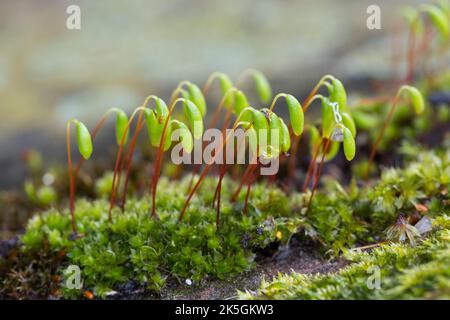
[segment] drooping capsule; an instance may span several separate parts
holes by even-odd
[[[79,121],[76,121],[76,131],[77,143],[80,154],[82,155],[84,159],[89,159],[92,153],[93,149],[92,140],[89,131],[83,123]]]

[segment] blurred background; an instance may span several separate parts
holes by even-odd
[[[224,71],[235,80],[241,71],[250,67],[263,71],[272,83],[275,92],[281,90],[295,94],[301,100],[324,73],[331,73],[342,79],[347,86],[356,90],[367,90],[374,79],[392,78],[392,60],[395,46],[405,48],[406,34],[399,8],[406,4],[414,5],[420,1],[370,0],[301,0],[191,0],[67,1],[63,0],[15,1],[1,0],[0,5],[0,167],[0,190],[22,186],[26,174],[21,158],[25,150],[32,148],[42,151],[44,162],[65,160],[65,122],[71,117],[76,117],[92,126],[105,110],[115,105],[128,110],[139,105],[148,94],[156,94],[166,99],[179,81],[186,79],[202,85],[212,71]],[[67,30],[66,25],[66,9],[71,3],[81,7],[81,30]],[[366,27],[367,7],[372,4],[380,5],[382,30],[370,30]],[[109,131],[103,139],[114,139]]]

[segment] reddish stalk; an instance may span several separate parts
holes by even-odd
[[[119,188],[120,188],[123,175],[123,171],[125,166],[125,161],[121,161],[118,172],[116,183],[115,186],[116,190],[115,192],[117,196],[119,193]],[[124,151],[126,154],[129,149],[129,147]],[[125,160],[124,158],[121,160]],[[119,206],[120,208],[120,204],[119,202]]]
[[[381,141],[385,131],[388,125],[392,118],[394,112],[399,100],[399,94],[398,92],[394,99],[393,103],[385,120],[383,124],[382,128],[371,150],[367,166],[367,169],[365,178],[366,182],[368,178],[370,173],[370,169],[374,158],[378,147]]]
[[[219,227],[220,219],[220,213],[221,197],[221,193],[222,179],[219,179],[219,182],[217,188],[216,187],[217,193],[217,200],[216,217],[216,229],[220,228]]]
[[[231,88],[224,94],[216,108],[214,113],[213,118],[208,128],[209,129],[213,128],[215,125],[222,110],[225,105],[226,100],[229,94],[233,93],[238,90],[234,88]],[[191,190],[193,182],[195,175],[199,172],[201,165],[195,165],[192,172],[189,184],[187,191],[189,192]],[[227,108],[227,113],[225,117],[225,121],[223,126],[222,127],[222,131],[225,130],[229,123],[229,118],[231,115],[232,110],[231,108]],[[208,80],[204,87],[203,91],[204,95],[206,94],[209,87],[208,83],[210,80],[209,78]],[[202,142],[202,152],[203,150],[204,145]],[[228,118],[228,123],[227,121]]]
[[[202,171],[199,178],[189,193],[181,211],[178,219],[179,223],[181,222],[184,216],[188,206],[193,196],[206,176],[211,166],[215,161],[216,157],[217,159],[218,154],[215,154],[211,161],[210,162],[205,164],[205,166]],[[227,144],[231,136],[231,132],[226,136],[225,141],[223,141],[220,149],[224,148]],[[237,120],[233,126],[233,130],[237,128],[238,123]]]
[[[321,147],[324,141],[324,139],[322,138],[318,145],[315,147],[312,159],[311,160],[308,167],[307,174],[303,187],[303,192],[307,192],[306,191],[309,185],[312,174],[314,172],[316,165],[316,161]],[[326,153],[324,150],[324,154]]]
[[[226,173],[226,164],[221,164],[220,166],[218,183],[216,187],[214,196],[212,202],[214,208],[217,198],[220,203],[221,191],[221,189],[222,181]]]
[[[75,180],[85,160],[84,158],[80,158],[74,171],[73,171],[72,167],[73,167],[70,154],[69,152],[68,157],[70,176],[70,205],[72,218],[74,221],[74,203],[75,191],[76,187]],[[117,111],[117,108],[111,108],[103,115],[97,123],[91,135],[91,141],[95,141],[94,140],[98,132],[103,126],[108,117],[111,112]],[[66,138],[69,144],[69,150],[70,148],[70,136]],[[124,134],[122,141],[123,145],[126,134]],[[68,125],[67,131],[69,131],[70,121]],[[73,228],[75,227],[74,222],[72,222]]]
[[[191,175],[187,190],[187,193],[189,193],[192,188],[193,183],[195,175],[197,175],[201,167],[201,165],[197,164],[195,164],[193,169]]]
[[[296,165],[296,154],[297,154],[301,138],[302,138],[302,133],[298,136],[294,136],[291,133],[291,137],[293,136],[293,141],[291,150],[291,154],[288,160],[288,178],[289,180],[293,178],[294,176],[295,169]]]
[[[214,162],[217,157],[217,154],[215,154],[212,160],[208,163],[207,163],[202,172],[199,179],[198,180],[188,195],[183,207],[180,213],[178,222],[181,222],[185,214],[187,208],[193,196],[199,187],[201,183],[206,176],[211,166]],[[222,143],[221,148],[224,148],[227,144],[232,134],[231,132],[230,132]],[[240,117],[238,117],[233,126],[232,130],[235,130],[239,125],[239,123]]]
[[[218,184],[217,184],[215,192],[212,203],[214,207],[217,199],[219,203],[217,207],[218,209],[218,213],[220,210],[220,205],[221,191],[222,181],[226,173],[226,168],[227,168],[226,164],[221,164],[220,167]]]
[[[223,161],[223,162],[220,167],[219,181],[217,186],[215,195],[213,201],[213,206],[215,201],[216,195],[217,197],[216,226],[218,229],[219,225],[220,214],[221,192],[222,182],[227,170],[226,157],[226,145],[224,144],[222,149]],[[233,111],[229,108],[227,111],[225,118],[224,124],[222,128],[222,139],[225,139],[226,128],[228,127],[231,118],[232,112]]]
[[[206,96],[210,88],[214,81],[215,80],[219,78],[217,77],[220,77],[221,72],[213,72],[208,78],[203,87],[202,90],[203,95]]]
[[[155,160],[154,171],[154,173],[151,186],[152,208],[151,213],[151,217],[155,217],[156,215],[156,198],[157,184],[158,182],[161,169],[162,160],[163,152],[163,146],[164,140],[165,138],[162,138],[157,152],[157,156]],[[163,131],[163,132],[166,131],[166,124]],[[169,111],[169,117],[171,113]],[[168,121],[165,122],[168,123]],[[164,137],[164,133],[163,136]]]
[[[216,108],[213,118],[209,126],[209,129],[215,127],[216,123],[221,112],[225,104],[226,100],[227,97],[230,92],[234,92],[237,90],[233,89],[231,89],[224,95]],[[231,113],[232,108],[227,108],[227,113],[228,111]]]
[[[66,137],[67,153],[68,165],[69,179],[70,197],[69,202],[70,202],[69,206],[70,210],[71,218],[72,229],[74,233],[76,232],[76,228],[74,212],[75,207],[74,202],[75,190],[74,173],[72,169],[71,149],[70,138],[70,125],[71,121],[70,120],[67,124],[66,131]]]
[[[290,139],[294,138],[293,146],[291,149],[291,153],[295,154],[293,157],[287,160],[288,162],[288,179],[293,177],[292,176],[294,175],[295,167],[295,155],[297,153],[297,149],[302,135],[301,133],[298,137],[294,135],[291,124],[290,123],[288,127]],[[276,95],[271,104],[269,108],[270,111],[274,111],[273,110],[279,98],[286,97],[286,94],[282,93]],[[270,179],[269,177],[269,182],[274,182],[277,175],[273,175]],[[309,105],[312,101],[312,100],[311,98],[308,103]],[[325,77],[318,82],[324,81]],[[316,91],[317,91],[319,87],[317,87]]]
[[[117,190],[119,185],[120,179],[116,182],[119,171],[121,172],[123,164],[122,163],[122,158],[123,148],[125,143],[125,139],[130,127],[133,120],[137,112],[141,111],[139,116],[140,120],[145,110],[145,106],[142,106],[135,109],[129,120],[120,143],[116,158],[114,169],[112,185],[110,200],[110,204],[108,214],[109,221],[112,222],[112,210],[115,204],[116,188]]]
[[[247,211],[248,201],[250,193],[251,187],[251,183],[248,183],[247,188],[245,199],[243,211],[244,216],[245,215],[247,215]]]
[[[259,161],[256,165],[255,170],[253,170],[253,173],[247,186],[247,188],[244,205],[243,212],[245,216],[247,213],[248,203],[251,187],[254,182],[255,182],[258,175],[258,173],[254,171],[259,168]]]
[[[70,153],[69,151],[68,156],[69,174],[70,194],[69,198],[70,204],[70,209],[72,221],[72,227],[75,233],[75,227],[76,229],[74,218],[74,202],[76,187],[75,181],[83,164],[85,160],[82,156],[78,161],[74,171],[72,168],[73,166]],[[97,123],[92,132],[91,138],[93,142],[99,130],[102,128],[110,113],[108,110]],[[70,148],[70,136],[66,136],[66,140],[68,143],[68,152]],[[67,131],[70,131],[69,127]]]
[[[365,98],[360,99],[353,105],[355,106],[362,105],[360,104],[368,105],[379,104],[388,102],[391,98],[391,97],[383,95],[384,96]]]
[[[235,202],[241,191],[245,183],[247,183],[248,180],[251,174],[253,173],[257,166],[257,164],[251,163],[246,169],[243,175],[239,185],[237,189],[233,195],[231,199],[231,202]]]
[[[245,69],[238,77],[236,83],[236,88],[239,88],[244,82],[248,76],[251,76],[254,71],[253,69]],[[237,179],[239,175],[239,166],[235,165],[233,169],[232,175],[233,179]],[[236,145],[235,147],[235,155],[236,153]],[[241,185],[239,189],[243,187]],[[241,184],[242,182],[244,180],[241,180]],[[248,169],[247,167],[246,172]]]
[[[332,76],[328,75],[324,75],[326,76],[322,77],[310,93],[303,103],[303,111],[306,112],[311,104],[314,100],[315,96],[322,85],[324,84],[325,80],[326,80]]]
[[[246,69],[239,75],[236,81],[236,88],[240,87],[248,76],[251,76],[252,74],[255,70],[251,69]]]
[[[170,118],[174,110],[174,109],[178,102],[183,102],[184,100],[183,98],[179,98],[174,100],[172,100],[167,117],[165,121],[163,129],[159,146],[157,152],[154,168],[154,173],[151,186],[151,192],[152,202],[151,217],[156,217],[156,198],[157,186],[161,171],[162,161],[164,150],[165,139],[166,139],[168,125],[170,121]],[[175,92],[179,89],[176,89],[172,95],[172,97],[176,96]]]
[[[323,76],[312,90],[304,101],[302,105],[303,105],[303,110],[304,114],[307,111],[311,104],[314,100],[317,93],[320,88],[324,83],[327,79],[331,77],[330,75],[326,75],[324,76]],[[288,168],[291,174],[292,175],[295,169],[296,162],[296,155],[298,151],[298,146],[301,138],[301,134],[300,136],[294,138],[293,146],[291,154],[291,158],[289,160]]]
[[[326,154],[326,150],[328,149],[329,144],[331,140],[330,139],[326,139],[325,145],[324,147],[324,151],[322,155],[321,161],[319,166],[318,171],[315,177],[314,184],[312,189],[310,198],[308,203],[307,212],[309,212],[312,202],[314,196],[317,189],[319,180],[322,170],[323,167]]]
[[[250,192],[251,185],[256,179],[256,175],[255,173],[253,180],[252,177],[251,177],[259,166],[259,162],[256,160],[258,162],[255,164],[251,163],[247,168],[241,180],[240,184],[238,188],[231,199],[231,202],[235,202],[236,199],[240,192],[242,188],[244,183],[248,181],[248,184],[246,196],[244,207],[244,214],[246,213],[247,207],[248,199]],[[216,221],[217,223],[220,212],[219,210],[220,206],[220,188],[219,186],[218,195],[218,203]],[[222,174],[219,183],[221,186],[221,180],[224,176]],[[256,154],[253,160],[257,159]]]
[[[122,199],[120,206],[123,213],[125,207],[128,187],[131,168],[132,160],[138,136],[144,125],[145,121],[146,120],[138,119],[138,124],[136,128],[132,139],[130,144],[125,163],[126,163],[126,173],[125,177],[124,188],[122,198]]]
[[[110,200],[109,212],[108,213],[109,217],[109,221],[112,222],[112,210],[114,207],[116,199],[116,194],[120,185],[121,175],[125,163],[122,161],[122,157],[123,149],[125,143],[125,139],[130,128],[133,120],[136,115],[136,113],[140,111],[138,119],[138,128],[141,122],[144,112],[149,101],[153,99],[158,99],[158,97],[154,95],[150,95],[144,101],[143,105],[135,109],[129,119],[122,138],[120,142],[119,147],[116,158],[114,169],[112,185]],[[138,131],[136,128],[135,134],[136,136],[136,132],[139,133],[140,129]],[[135,140],[135,137],[132,138]]]
[[[219,185],[221,184],[221,180],[219,178],[219,181],[215,189],[215,190],[212,202],[211,202],[212,204],[213,209],[216,205],[216,201],[219,189]]]
[[[187,208],[194,194],[199,187],[202,181],[206,176],[211,166],[213,161],[210,163],[206,163],[205,166],[202,171],[199,178],[189,193],[186,200],[184,205],[180,213],[178,221],[181,222],[183,218]]]
[[[116,181],[119,170],[119,168],[121,164],[121,158],[123,147],[123,143],[119,144],[119,149],[117,153],[115,165],[113,175],[112,187],[111,190],[110,203],[108,215],[109,221],[112,222],[112,209],[114,208],[115,204],[116,186]],[[118,186],[120,184],[118,183],[117,183]]]
[[[233,167],[233,169],[231,175],[233,180],[235,180],[239,179],[240,173],[240,168],[238,164],[235,164]],[[235,143],[234,148],[234,154],[237,154],[237,146]]]

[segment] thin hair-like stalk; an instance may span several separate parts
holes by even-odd
[[[141,112],[138,117],[137,124],[132,138],[130,144],[124,164],[126,163],[126,169],[124,185],[123,190],[122,199],[120,203],[121,210],[124,211],[125,206],[126,202],[128,187],[130,174],[132,161],[133,156],[139,134],[143,128],[145,121],[143,118],[143,112]],[[154,95],[149,95],[145,100],[142,107],[146,108],[151,100],[157,101],[158,97]]]
[[[329,80],[330,75],[325,75],[319,82],[313,90],[311,91],[310,96],[312,95],[312,97],[308,97],[305,101],[303,107],[303,111],[306,112],[311,104],[318,99],[324,99],[323,95],[316,94],[321,85],[323,85],[328,78]],[[288,162],[289,176],[291,177],[294,175],[296,156],[299,146],[302,134],[294,138],[293,146],[292,148],[291,157]],[[307,174],[303,188],[303,192],[305,192],[309,183],[311,174],[316,165],[315,162],[317,157],[317,153],[311,160],[308,169]],[[321,143],[316,152],[318,152],[322,143],[322,140]]]
[[[290,136],[293,141],[292,143],[291,152],[289,157],[287,161],[288,161],[287,167],[288,167],[287,171],[288,173],[288,179],[292,179],[293,178],[295,174],[296,162],[296,155],[298,151],[303,134],[303,133],[298,136],[293,135],[291,131]]]
[[[315,97],[318,91],[326,82],[326,80],[333,79],[333,76],[331,75],[326,75],[322,77],[316,85],[311,91],[310,93],[304,101],[302,105],[303,105],[303,111],[306,112],[311,104],[315,99]]]
[[[309,94],[302,104],[304,114],[308,110],[313,101],[321,97],[321,96],[316,94],[322,86],[328,84],[327,80],[335,78],[331,75],[327,74],[321,78]],[[296,163],[295,163],[299,145],[301,138],[301,134],[300,136],[294,137],[293,146],[291,153],[291,156],[288,163],[288,168],[290,171],[290,176],[293,176],[293,171],[294,173]]]
[[[316,165],[316,161],[321,148],[324,142],[324,139],[322,138],[314,149],[313,156],[309,164],[306,177],[303,186],[302,191],[305,192],[308,188],[310,181],[312,175],[315,169]],[[324,153],[325,154],[326,154],[325,150]]]
[[[230,95],[236,93],[238,90],[235,88],[230,88],[223,96],[220,101],[215,110],[212,121],[209,126],[208,129],[210,129],[214,127],[220,114],[224,107],[226,102]],[[199,165],[195,165],[192,171],[187,191],[188,192],[191,190],[193,183],[195,175],[199,172],[201,166]],[[228,127],[229,123],[229,119],[231,115],[232,110],[231,108],[227,108],[227,112],[226,117],[227,121],[224,121],[224,123],[222,126],[222,131],[226,129]],[[202,152],[203,150],[203,142],[202,144]]]
[[[84,124],[79,121],[75,119],[71,119],[67,121],[66,130],[66,135],[67,157],[68,164],[69,184],[69,206],[71,218],[72,229],[74,233],[76,232],[75,213],[75,189],[76,189],[71,152],[71,143],[70,134],[71,124],[76,124],[76,134],[78,149],[80,153],[84,159],[89,159],[92,153],[93,148],[92,145],[92,139],[89,131]]]
[[[415,114],[420,114],[424,111],[425,105],[423,97],[421,93],[417,88],[407,85],[403,85],[397,92],[393,100],[391,107],[385,120],[383,124],[382,128],[375,141],[372,147],[367,165],[367,169],[365,179],[367,180],[369,176],[372,163],[376,153],[378,147],[383,137],[385,131],[387,127],[391,121],[395,110],[398,104],[403,93],[407,94],[410,99],[411,105]]]
[[[220,166],[219,177],[219,182],[217,186],[216,191],[213,198],[213,204],[215,203],[218,192],[220,198],[220,189],[219,185],[221,185],[221,181],[226,172],[226,150],[224,145],[222,149],[222,150],[218,152],[222,152],[223,162]],[[226,130],[229,124],[232,112],[232,110],[228,108],[226,116],[225,117],[224,123],[221,130],[222,139],[226,138],[225,137]]]
[[[92,140],[95,140],[95,138],[99,131],[103,126],[107,119],[109,115],[109,112],[106,112],[97,123],[93,130],[91,134]],[[74,171],[75,180],[85,160],[84,158],[80,158],[78,161]]]
[[[261,102],[264,104],[268,104],[272,96],[272,90],[271,86],[269,82],[263,73],[257,70],[253,69],[245,69],[239,76],[236,82],[236,88],[240,88],[244,82],[247,78],[252,77],[256,88],[257,93]]]
[[[137,142],[137,138],[143,127],[145,123],[145,120],[141,119],[142,118],[142,114],[140,114],[137,121],[137,125],[134,132],[133,137],[130,143],[125,161],[125,162],[122,163],[127,165],[125,165],[125,179],[123,188],[122,199],[120,203],[120,207],[123,213],[125,207],[127,195],[129,181],[131,168],[132,160],[134,153],[135,147]]]
[[[284,98],[287,106],[289,110],[290,122],[288,128],[289,140],[292,140],[292,137],[295,137],[294,146],[292,150],[292,160],[288,161],[288,176],[293,178],[295,167],[295,158],[301,137],[303,133],[304,125],[304,113],[303,109],[301,105],[295,97],[289,94],[283,93],[278,93],[272,101],[269,109],[272,113],[276,103],[280,98]]]
[[[179,103],[183,103],[188,107],[190,102],[198,112],[197,106],[190,101],[184,98],[177,98],[171,103],[169,107],[168,114],[165,120],[156,156],[154,168],[154,172],[152,181],[151,186],[151,191],[152,207],[150,217],[156,217],[156,198],[157,186],[159,179],[161,171],[162,162],[166,140],[169,122],[175,108]],[[195,131],[199,128],[191,128],[194,132],[194,136],[196,139],[200,138],[203,131],[203,124],[202,122],[201,127],[200,137],[196,137]]]
[[[400,92],[398,92],[394,99],[388,114],[384,122],[380,132],[377,137],[371,149],[371,150],[368,161],[367,166],[365,177],[366,181],[368,179],[370,172],[371,167],[377,150],[382,139],[384,135],[384,133],[392,118],[395,110],[398,104],[400,96]]]
[[[112,210],[115,204],[116,188],[118,189],[120,183],[117,183],[117,188],[116,185],[117,176],[122,163],[122,156],[125,139],[134,118],[140,110],[140,117],[142,117],[144,112],[146,108],[143,106],[140,107],[136,108],[130,117],[119,145],[119,148],[117,153],[116,160],[114,168],[112,185],[110,198],[110,202],[108,214],[108,218],[111,223],[112,221]]]
[[[321,159],[316,176],[315,177],[313,186],[310,197],[308,202],[307,209],[307,214],[310,210],[310,209],[312,202],[314,196],[318,186],[319,180],[324,164],[327,151],[329,144],[331,140],[328,138],[327,138],[324,146],[324,150]]]
[[[209,129],[213,128],[215,126],[221,111],[222,111],[225,105],[225,103],[231,94],[234,94],[239,90],[235,88],[230,88],[225,94],[220,101],[217,107],[213,116],[213,118],[209,126]],[[229,107],[228,109],[232,111],[231,107],[230,109]]]
[[[220,214],[221,194],[222,182],[224,177],[226,173],[227,166],[226,161],[226,145],[224,145],[222,149],[223,162],[220,166],[219,179],[215,194],[213,201],[213,206],[216,198],[217,197],[216,219],[216,227],[218,230],[219,226]],[[231,118],[232,110],[228,108],[227,112],[222,130],[222,138],[224,138],[226,129],[227,128]]]
[[[124,115],[123,111],[117,108],[111,108],[107,110],[97,122],[91,134],[91,138],[93,142],[94,141],[97,135],[100,130],[104,125],[109,116],[114,112],[119,113],[123,113]],[[75,178],[76,178],[85,160],[83,157],[78,160],[75,170]],[[118,132],[119,128],[117,126],[117,121],[116,123],[116,131]],[[116,137],[117,137],[119,133],[118,133],[116,133]]]
[[[242,72],[241,73],[238,77],[236,81],[236,86],[237,88],[241,87],[244,82],[246,79],[247,78],[252,75],[255,71],[254,69],[249,68],[247,69],[246,69]]]
[[[253,159],[249,166],[248,165],[243,175],[239,185],[235,192],[232,196],[230,201],[233,202],[235,202],[241,191],[245,183],[247,183],[247,182],[249,178],[253,173],[257,166],[253,161],[256,161],[257,158],[256,153]]]
[[[205,83],[202,89],[202,92],[204,96],[206,96],[210,88],[214,82],[215,80],[219,80],[221,89],[223,94],[225,94],[233,85],[231,79],[225,73],[219,72],[213,72],[208,78]]]
[[[169,104],[172,105],[177,98],[177,97],[182,91],[183,86],[184,86],[190,83],[189,81],[185,80],[183,82],[182,80],[172,92]]]
[[[181,211],[178,220],[180,224],[182,221],[188,206],[193,196],[208,173],[209,170],[212,165],[215,161],[218,156],[217,152],[213,157],[209,163],[206,163],[201,173],[199,178],[193,187],[190,191],[188,195]],[[232,135],[232,131],[236,129],[239,125],[240,115],[236,120],[231,131],[228,133],[220,148],[218,149],[222,149],[225,145],[226,146],[228,142]]]
[[[258,170],[260,165],[259,160],[250,174],[249,180],[247,185],[247,189],[244,203],[243,214],[246,215],[247,215],[248,205],[249,197],[252,184],[256,181],[257,176],[258,178],[257,168]]]
[[[68,163],[69,181],[69,187],[70,191],[69,200],[69,204],[71,219],[71,223],[73,232],[76,232],[76,228],[74,212],[75,208],[74,200],[75,194],[75,182],[74,173],[72,167],[71,149],[70,134],[70,124],[75,120],[71,120],[67,122],[66,130],[66,134],[67,156]]]

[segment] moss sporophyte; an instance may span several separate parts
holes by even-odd
[[[88,130],[84,124],[79,121],[75,119],[70,119],[67,123],[66,133],[67,155],[69,177],[70,199],[70,209],[71,221],[73,232],[76,232],[75,213],[75,204],[74,200],[75,194],[75,180],[74,173],[72,167],[71,147],[70,138],[70,128],[72,123],[76,125],[76,135],[77,139],[78,149],[80,153],[84,159],[89,159],[92,153],[92,141],[91,136]]]
[[[67,125],[67,144],[70,194],[70,221],[73,234],[84,235],[94,227],[86,225],[86,221],[76,222],[80,209],[75,210],[75,197],[76,177],[83,162],[92,155],[94,138],[110,114],[116,114],[115,136],[118,147],[112,178],[105,230],[124,232],[132,225],[143,221],[142,213],[147,211],[148,231],[160,229],[167,233],[161,236],[167,241],[179,231],[190,228],[201,221],[207,235],[205,239],[211,242],[210,223],[216,235],[222,237],[237,223],[242,223],[249,228],[260,228],[262,224],[270,227],[270,235],[266,241],[281,240],[297,231],[299,222],[309,233],[319,229],[320,242],[336,252],[367,232],[367,224],[352,219],[356,191],[350,186],[349,194],[341,186],[338,191],[345,195],[329,199],[318,191],[319,181],[325,163],[336,158],[342,144],[344,157],[351,162],[356,156],[356,126],[347,103],[347,94],[343,83],[333,75],[324,75],[312,90],[302,105],[296,97],[287,93],[277,93],[273,99],[270,84],[263,74],[254,70],[247,70],[234,85],[226,74],[219,72],[212,73],[201,90],[198,86],[188,81],[182,81],[172,93],[168,104],[156,95],[149,95],[141,106],[137,107],[128,118],[125,112],[117,108],[112,108],[100,119],[91,134],[81,121],[70,119]],[[268,189],[263,192],[257,181],[259,176],[276,175],[278,171],[278,159],[289,156],[288,173],[296,162],[297,152],[303,131],[308,132],[308,152],[299,156],[309,158],[309,164],[304,177],[301,190],[293,199],[293,210],[301,213],[301,218],[273,220],[274,209],[279,214],[287,210],[283,199],[266,206],[271,210],[266,211],[259,197],[279,191]],[[127,221],[137,208],[135,196],[127,204],[127,199],[131,168],[139,134],[146,124],[150,145],[156,149],[149,185],[150,201],[146,198],[138,204],[139,212],[138,222]],[[158,192],[158,185],[164,161],[164,153],[172,148],[172,153],[176,149],[191,157],[199,146],[203,163],[196,163],[190,176],[181,183],[177,195]],[[379,134],[372,147],[369,157],[368,172],[386,128],[402,98],[408,98],[416,114],[422,113],[425,107],[423,96],[417,88],[404,84],[398,91]],[[412,242],[420,236],[409,218],[402,218],[390,212],[378,226],[378,230],[387,230],[386,239],[408,239]],[[208,109],[205,96],[217,79],[220,89],[220,98],[207,129],[218,131],[218,139],[212,143],[206,138],[204,119]],[[239,87],[247,77],[252,77],[262,108],[252,107],[245,93]],[[70,124],[75,124],[78,149],[82,157],[74,171],[72,167],[70,136]],[[242,139],[235,134],[240,130],[244,135],[240,145],[249,155],[248,163],[237,161],[235,140]],[[321,101],[321,117],[305,122],[305,115],[315,101]],[[157,287],[162,285],[161,272],[156,265],[152,272],[156,274],[153,284]],[[226,271],[211,271],[211,266],[199,268],[199,274],[210,273],[221,274]],[[287,107],[288,119],[284,120],[275,108],[281,109],[281,103]],[[339,216],[335,222],[344,225],[325,224],[323,220],[331,215]],[[216,163],[218,168],[218,178],[209,177],[210,170]],[[156,262],[163,247],[157,248],[150,245]],[[97,203],[100,216],[96,217],[102,221],[105,203]],[[227,171],[233,165],[233,170],[234,182],[226,179]],[[387,201],[386,190],[374,189],[373,193],[381,192],[383,201]],[[123,214],[112,215],[117,202]],[[331,234],[337,228],[345,228],[345,233]],[[236,205],[237,199],[243,199],[243,206]],[[324,187],[329,191],[328,180],[324,180]],[[239,238],[246,232],[238,228]],[[174,112],[177,106],[182,107],[182,112]],[[227,191],[225,200],[222,196],[224,187]],[[246,164],[241,175],[240,164]],[[168,181],[163,179],[165,193]],[[213,247],[217,248],[217,244],[207,242]],[[225,161],[230,154],[231,163]],[[210,151],[210,158],[203,158]],[[202,258],[197,257],[199,265]]]
[[[188,81],[182,81],[172,93],[169,105],[155,95],[148,96],[142,105],[134,110],[130,118],[120,109],[112,108],[100,119],[92,133],[92,140],[110,113],[116,113],[116,140],[119,147],[116,158],[113,175],[109,209],[109,220],[112,221],[112,213],[119,190],[122,173],[125,169],[125,177],[120,204],[121,210],[125,209],[132,160],[139,134],[146,124],[151,145],[157,148],[150,185],[151,203],[150,217],[157,217],[156,206],[157,187],[163,161],[163,153],[173,145],[172,135],[176,130],[183,150],[189,154],[194,149],[195,141],[203,137],[204,126],[203,119],[207,111],[205,96],[216,78],[219,82],[222,95],[209,128],[213,129],[223,108],[227,110],[221,129],[221,138],[213,156],[204,166],[195,184],[194,175],[200,166],[195,168],[189,184],[187,198],[180,212],[179,221],[182,221],[186,210],[193,196],[217,158],[226,156],[230,141],[235,139],[234,130],[241,129],[245,133],[252,160],[244,172],[237,188],[231,197],[232,202],[236,201],[244,185],[248,185],[242,213],[247,213],[248,202],[251,186],[261,171],[269,169],[264,165],[291,151],[291,137],[299,138],[303,134],[304,122],[304,113],[314,100],[322,100],[322,118],[320,124],[321,134],[313,124],[306,125],[310,133],[310,142],[312,157],[304,185],[306,189],[317,164],[317,158],[321,155],[308,206],[308,211],[316,190],[324,162],[333,158],[338,151],[340,142],[343,143],[345,156],[349,160],[353,159],[355,152],[355,139],[356,131],[354,123],[346,104],[346,94],[343,84],[334,76],[326,75],[319,82],[308,97],[303,107],[294,96],[286,93],[277,94],[267,108],[257,109],[251,107],[245,94],[234,86],[227,74],[215,72],[207,80],[202,91],[194,84]],[[248,69],[240,76],[237,83],[241,84],[247,77],[251,77],[254,81],[258,95],[262,103],[269,103],[272,95],[271,87],[265,76],[259,71]],[[81,153],[86,160],[92,151],[92,142],[88,130],[78,121],[69,121],[77,124],[78,142]],[[216,209],[216,226],[219,226],[220,217],[222,181],[227,171],[227,166],[223,160],[220,166],[219,177],[212,202]],[[75,231],[74,204],[75,184],[70,154],[68,151],[70,179],[71,214]],[[273,111],[280,98],[284,101],[289,113],[289,125]],[[136,126],[125,156],[124,151],[132,124],[137,115]],[[184,118],[174,119],[174,110],[177,105],[183,106]],[[316,92],[323,86],[328,89],[328,98]],[[235,118],[230,131],[228,127],[233,114]],[[75,177],[80,168],[82,160],[75,171]],[[205,145],[201,143],[201,152],[205,150]],[[148,105],[154,100],[154,108]],[[70,143],[68,130],[68,148]],[[294,149],[291,156],[295,157]],[[276,171],[269,174],[275,175]]]
[[[113,108],[107,111],[97,124],[92,132],[92,138],[85,126],[77,120],[69,120],[67,131],[68,157],[70,188],[70,210],[73,222],[73,229],[77,230],[74,213],[75,179],[83,161],[91,156],[92,150],[92,141],[110,114],[116,113],[116,140],[119,147],[116,158],[113,175],[109,209],[109,220],[112,221],[112,213],[121,184],[122,171],[126,171],[120,204],[121,211],[125,209],[132,160],[139,134],[146,124],[151,145],[157,148],[150,185],[151,201],[150,217],[156,217],[157,187],[163,162],[163,155],[173,144],[172,136],[176,130],[182,149],[189,154],[195,148],[195,140],[202,140],[204,129],[203,119],[207,111],[206,101],[203,93],[207,93],[214,81],[219,80],[222,95],[208,129],[214,129],[220,113],[225,107],[226,115],[220,129],[221,138],[214,150],[212,157],[205,163],[197,179],[195,173],[202,167],[196,164],[187,189],[188,193],[179,215],[179,222],[183,221],[184,215],[194,195],[218,157],[226,158],[229,142],[235,139],[233,130],[242,129],[252,156],[248,165],[240,178],[240,182],[230,198],[232,202],[236,202],[245,184],[247,188],[243,208],[243,214],[247,212],[251,186],[267,163],[289,153],[295,164],[296,150],[305,127],[309,135],[309,147],[311,158],[303,184],[303,192],[306,192],[312,180],[312,187],[306,209],[310,211],[324,164],[336,157],[342,142],[345,157],[350,162],[356,155],[356,127],[347,104],[347,94],[342,82],[332,75],[323,76],[305,100],[303,107],[294,96],[286,93],[278,93],[267,108],[258,109],[251,107],[245,94],[234,86],[228,76],[223,73],[215,72],[207,80],[202,91],[194,84],[188,81],[182,81],[172,93],[169,105],[155,95],[148,96],[142,105],[134,110],[130,118],[121,109]],[[405,85],[398,90],[384,125],[371,150],[368,166],[368,173],[378,145],[401,97],[405,96],[409,97],[415,112],[419,115],[424,109],[423,97],[418,89]],[[240,82],[251,74],[253,78],[261,101],[267,102],[272,93],[269,82],[260,72],[251,70],[243,73]],[[223,160],[220,164],[219,176],[212,200],[212,205],[216,207],[216,226],[219,227],[220,217],[222,181],[227,171],[227,165]],[[70,123],[77,125],[77,142],[82,157],[73,173],[70,151]],[[305,124],[304,114],[315,100],[321,100],[322,114],[321,119]],[[289,114],[288,125],[274,110],[281,99],[287,107]],[[137,115],[137,120],[135,128],[125,156],[124,151],[132,124]],[[183,107],[184,115],[175,120],[174,108],[179,105]],[[322,87],[327,88],[328,96],[318,93]],[[230,131],[228,127],[233,114],[235,118]],[[206,150],[204,141],[200,144],[202,152]],[[155,107],[148,107],[153,100]]]
[[[421,60],[425,69],[428,61],[431,54],[433,36],[432,27],[437,31],[437,35],[436,39],[439,44],[441,53],[445,53],[448,49],[450,45],[450,18],[448,1],[444,0],[437,4],[422,4],[416,8],[408,6],[404,8],[403,13],[408,25],[409,29],[408,47],[406,51],[407,57],[407,72],[405,80],[407,84],[411,83],[413,79],[417,62]],[[427,74],[427,70],[425,70],[424,74]]]
[[[405,85],[398,89],[397,93],[393,100],[391,107],[387,116],[384,122],[380,132],[375,141],[372,147],[369,157],[366,174],[366,179],[368,179],[370,173],[371,165],[375,156],[378,147],[382,139],[386,129],[393,116],[395,110],[401,98],[404,96],[408,97],[410,99],[411,105],[415,114],[419,115],[423,113],[425,106],[424,100],[422,95],[418,89],[414,87]]]

